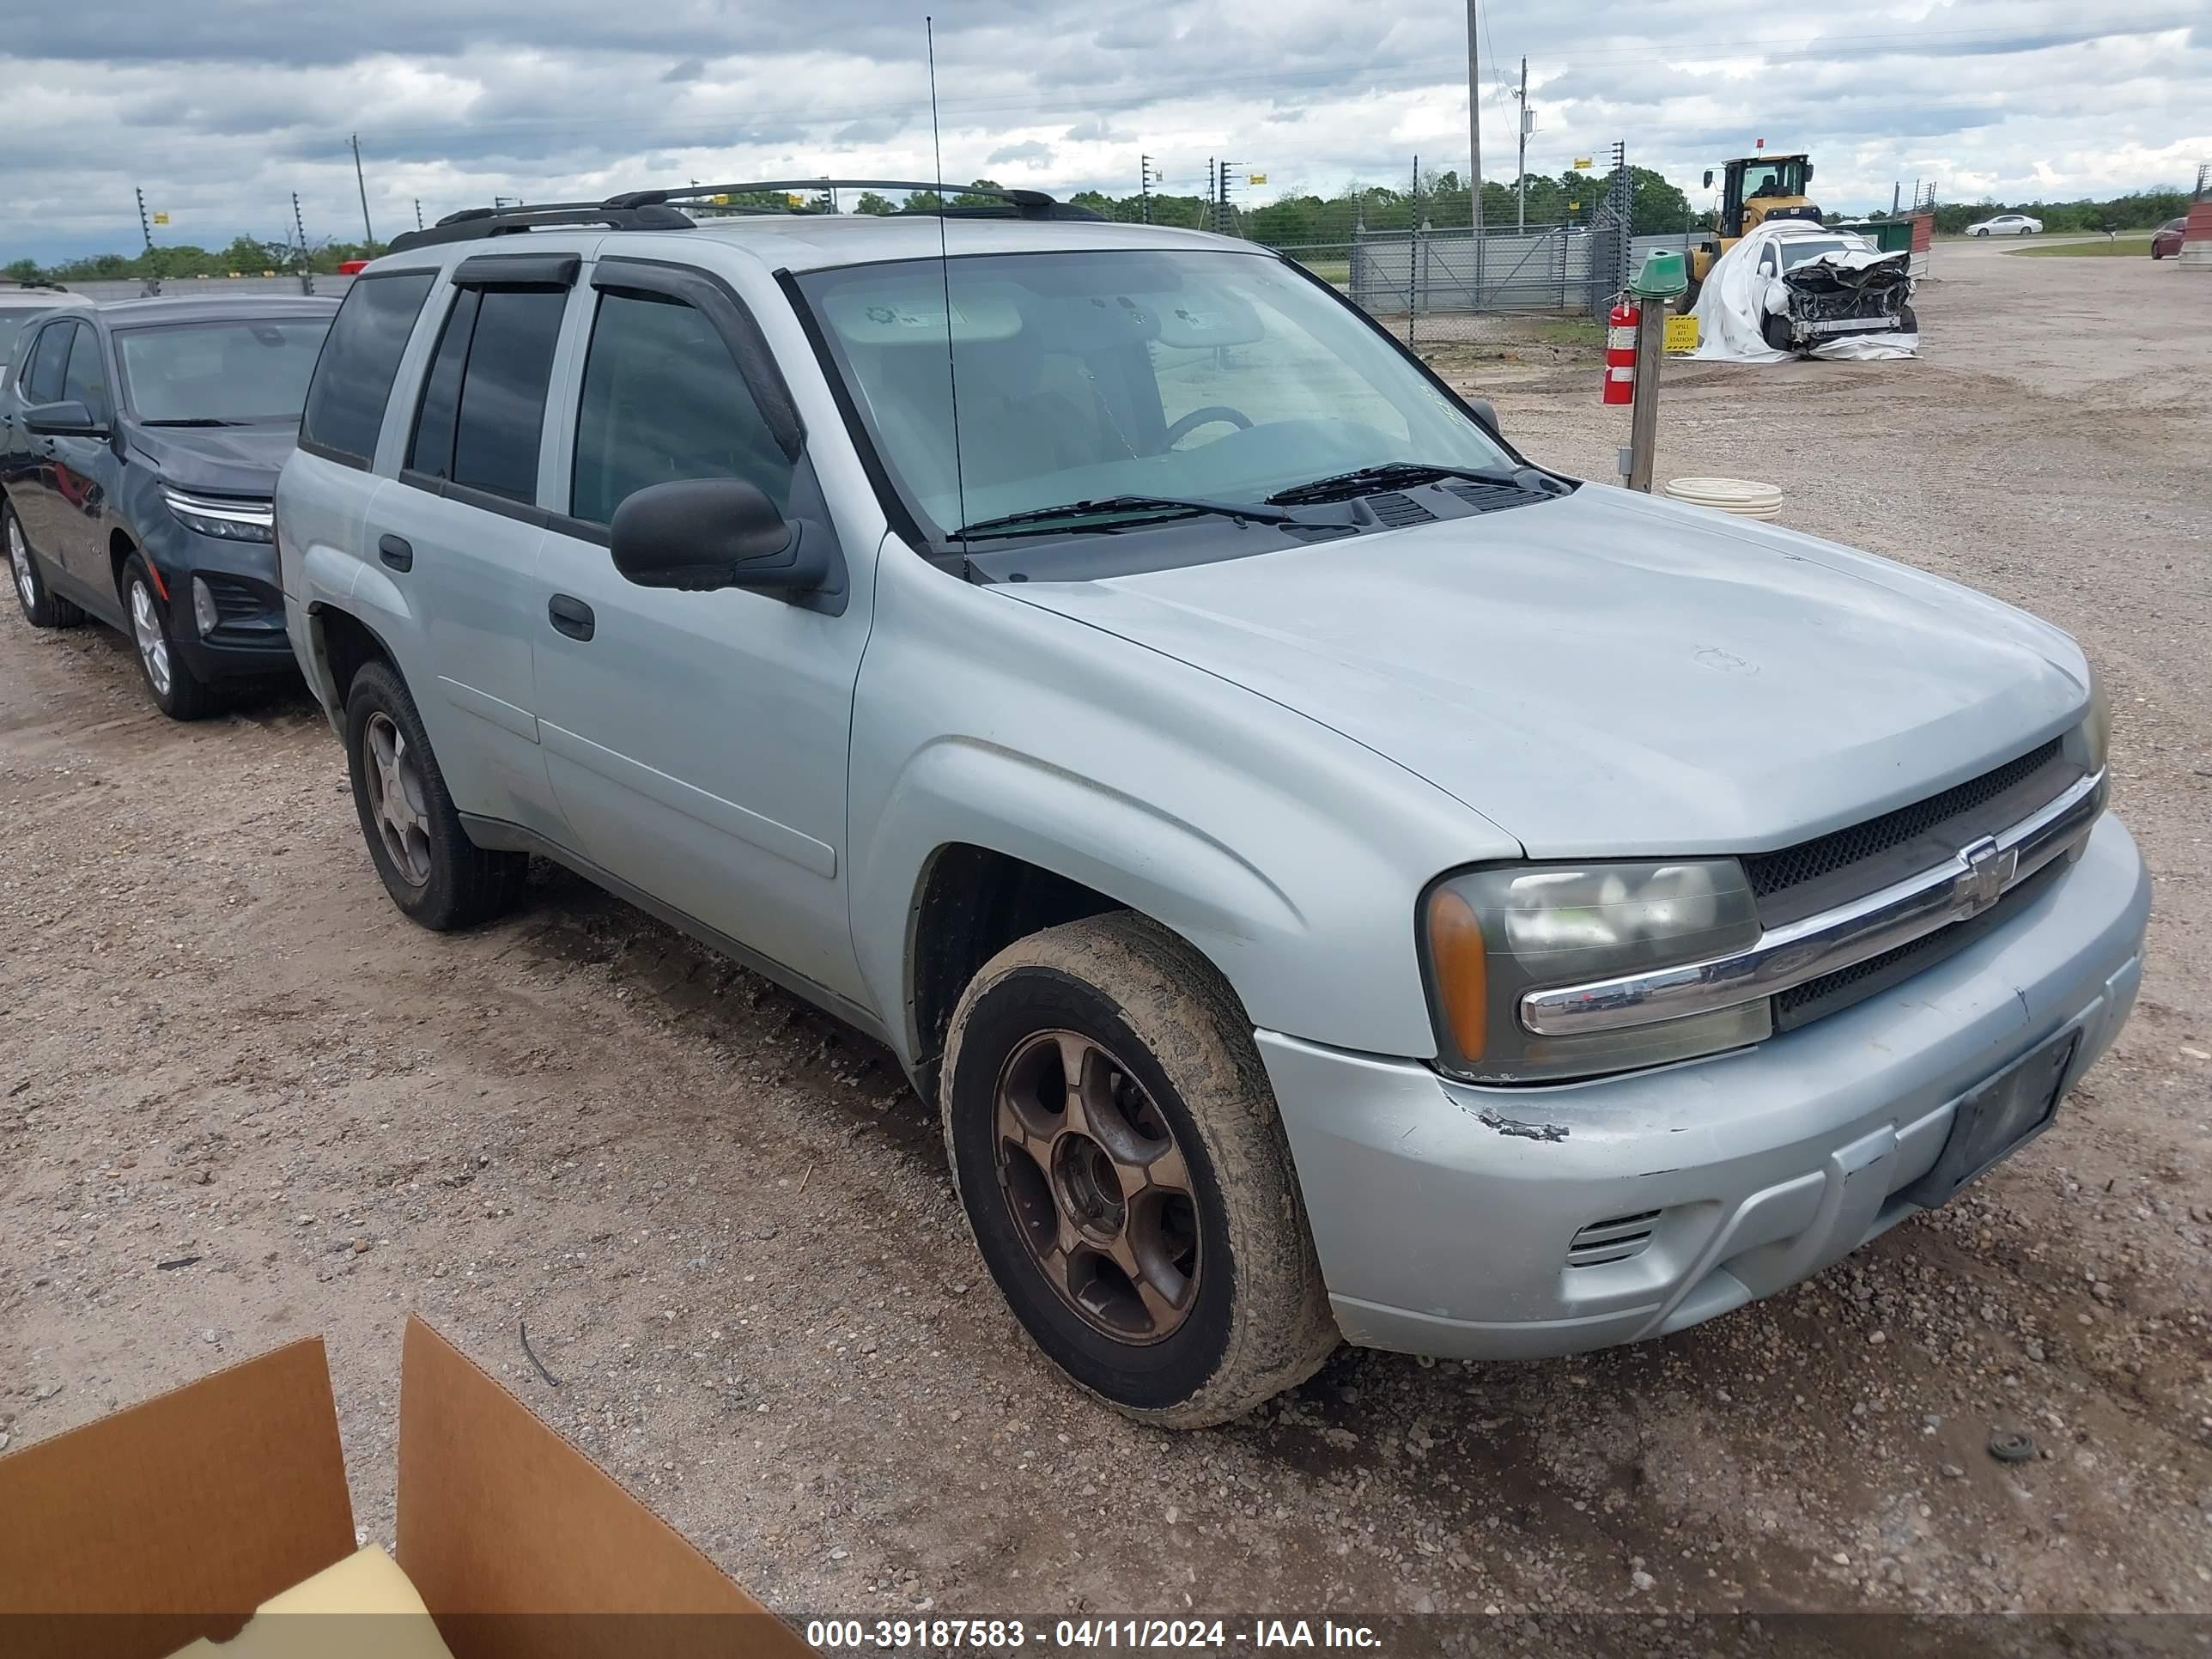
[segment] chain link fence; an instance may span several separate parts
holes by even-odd
[[[1277,250],[1336,288],[1410,346],[1498,343],[1524,337],[1527,319],[1545,317],[1601,319],[1627,282],[1631,251],[1629,175],[1619,146],[1603,195],[1589,222],[1476,230],[1469,227],[1356,232],[1352,241],[1280,246]]]

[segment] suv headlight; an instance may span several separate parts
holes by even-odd
[[[268,544],[274,540],[272,502],[265,499],[198,497],[171,488],[162,491],[171,514],[187,528],[204,536],[222,539]]]
[[[1645,1026],[1563,1037],[1538,1036],[1522,1024],[1517,1005],[1528,991],[1692,962],[1747,948],[1761,936],[1755,901],[1740,864],[1732,859],[1498,867],[1450,876],[1430,889],[1421,931],[1442,1069],[1465,1079],[1497,1082],[1550,1081],[1642,1067],[1753,1043],[1771,1034],[1771,1008],[1765,1000]]]
[[[2101,675],[2092,667],[2090,672],[2088,709],[2080,727],[2087,769],[2094,774],[2106,767],[2111,730],[2111,710]]]

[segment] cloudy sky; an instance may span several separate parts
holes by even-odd
[[[171,219],[160,239],[221,247],[240,232],[281,237],[299,191],[311,238],[361,234],[348,135],[360,133],[372,220],[379,235],[501,193],[541,200],[707,178],[933,175],[921,9],[876,0],[77,0],[15,9],[0,43],[0,260],[136,247],[135,185]],[[2059,198],[2189,183],[2212,151],[2212,9],[2197,0],[1913,0],[1784,7],[1753,0],[1484,0],[1480,35],[1486,177],[1510,178],[1514,111],[1508,76],[1528,57],[1532,170],[1553,173],[1616,140],[1692,191],[1700,170],[1757,139],[1816,154],[1823,204],[1854,210],[1888,203],[1893,180],[1934,179],[1948,199]],[[1467,166],[1466,15],[1455,0],[938,0],[937,49],[945,175],[1058,188],[1133,189],[1140,152],[1154,155],[1171,190],[1200,190],[1210,155],[1268,175],[1253,198],[1403,178],[1413,166]]]

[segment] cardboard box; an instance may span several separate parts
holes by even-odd
[[[0,1457],[0,1647],[20,1659],[161,1659],[198,1638],[228,1640],[263,1602],[356,1552],[354,1523],[323,1342],[307,1338],[75,1431]],[[409,1318],[403,1353],[396,1554],[455,1659],[711,1653],[777,1659],[812,1650],[714,1565],[421,1320]]]

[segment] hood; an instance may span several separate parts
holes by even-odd
[[[127,429],[130,449],[157,470],[165,481],[182,489],[206,491],[220,495],[273,496],[278,471],[297,444],[297,422],[287,422],[216,428],[149,427],[133,422]]]
[[[1358,742],[1430,781],[1516,838],[1534,858],[1770,850],[1932,794],[2027,750],[2078,720],[2087,704],[2087,667],[2068,636],[2023,613],[1939,579],[1807,536],[1609,487],[1584,485],[1571,495],[1501,512],[1189,568],[1080,582],[1030,582],[999,591],[1124,637],[1255,691]]]

